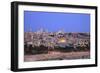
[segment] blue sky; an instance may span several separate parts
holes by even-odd
[[[65,32],[90,32],[90,14],[76,13],[67,13],[53,12],[40,12],[28,11],[24,11],[24,31],[27,32],[28,32],[31,27],[31,31],[33,31],[33,32],[37,31],[42,28],[42,29],[47,30],[49,31],[47,32],[56,32],[60,30],[63,30]]]

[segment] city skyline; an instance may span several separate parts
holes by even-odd
[[[24,11],[24,31],[26,32],[30,31],[31,28],[31,31],[35,32],[41,29],[41,28],[49,32],[56,32],[60,30],[63,30],[65,32],[90,32],[90,16],[89,14],[71,13],[59,13],[55,12],[57,13],[53,12],[40,12],[28,11]]]

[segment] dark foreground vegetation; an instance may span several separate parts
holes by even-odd
[[[26,46],[28,45],[24,45],[24,54],[27,55],[31,55],[42,54],[46,54],[51,51],[64,52],[64,53],[67,52],[75,52],[88,51],[90,50],[90,48],[87,44],[84,48],[84,46],[78,46],[74,48],[73,46],[60,47],[58,46],[59,47],[54,47],[54,49],[53,49],[49,47],[49,48],[42,45],[38,47],[39,46],[36,46],[32,47],[32,45]]]

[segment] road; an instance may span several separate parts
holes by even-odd
[[[90,52],[88,51],[84,51],[86,52],[68,52],[70,53],[66,52],[68,53],[55,52],[49,52],[48,54],[44,54],[32,55],[25,55],[24,58],[25,63],[26,62],[37,61],[41,61],[54,60],[62,60],[67,59],[65,60],[76,59],[89,59],[90,57]]]

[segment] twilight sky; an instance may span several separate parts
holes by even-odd
[[[30,30],[31,27],[31,31],[35,32],[36,31],[37,31],[42,28],[43,29],[48,31],[49,32],[56,32],[60,30],[63,30],[65,32],[90,32],[90,14],[75,13],[60,13],[56,12],[58,13],[52,12],[40,12],[28,11],[24,11],[24,32],[26,32]]]

